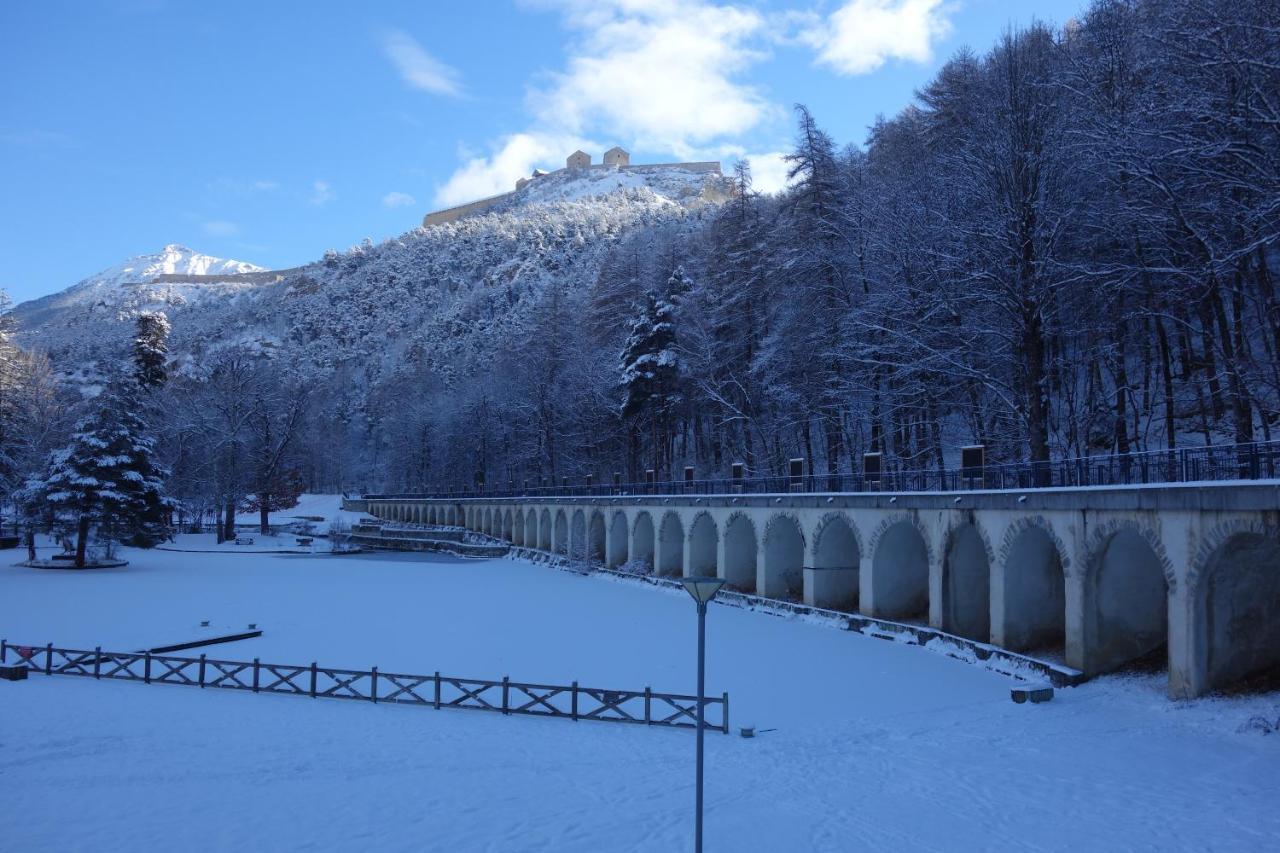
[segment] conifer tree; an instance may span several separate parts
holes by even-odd
[[[118,383],[104,392],[95,411],[78,424],[69,444],[51,455],[45,477],[37,489],[49,511],[74,526],[76,541],[75,566],[85,566],[87,543],[92,525],[97,522],[100,537],[148,548],[162,539],[172,501],[163,495],[163,480],[167,472],[156,462],[154,441],[146,435],[148,428],[140,413],[142,408],[133,384]]]
[[[138,315],[136,321],[136,332],[133,344],[134,375],[138,386],[144,390],[153,390],[164,385],[167,380],[168,337],[171,326],[164,312],[143,312]]]

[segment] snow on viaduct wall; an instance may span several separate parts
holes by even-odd
[[[1012,650],[1065,656],[1068,665],[1092,675],[1167,654],[1171,696],[1194,697],[1280,663],[1280,488],[1274,485],[1243,484],[944,494],[653,496],[439,500],[419,499],[370,500],[367,509],[375,516],[412,522],[460,524],[519,545],[585,558],[611,567],[640,560],[662,575],[716,574],[740,590],[894,620],[925,622],[938,629]]]

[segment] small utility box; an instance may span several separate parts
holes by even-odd
[[[971,484],[975,481],[980,481],[984,478],[985,458],[985,445],[970,445],[961,447],[961,475],[967,483]]]
[[[1054,695],[1054,689],[1050,683],[1039,682],[1020,685],[1011,689],[1011,699],[1019,705],[1027,702],[1036,703],[1050,702]]]
[[[863,478],[865,483],[870,484],[879,484],[882,478],[882,454],[877,452],[863,454]]]

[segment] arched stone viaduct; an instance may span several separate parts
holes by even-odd
[[[370,499],[367,510],[384,519],[433,524],[458,524],[520,546],[586,559],[610,567],[641,560],[660,575],[717,574],[738,590],[886,619],[920,623],[1008,649],[1055,657],[1091,676],[1167,653],[1171,696],[1192,697],[1280,664],[1280,487],[1247,483],[1228,485],[920,494],[664,496],[481,499]]]

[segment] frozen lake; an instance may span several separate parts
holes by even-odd
[[[707,735],[707,850],[1262,849],[1280,836],[1274,793],[1280,785],[1280,736],[1237,731],[1252,716],[1280,717],[1278,695],[1170,703],[1160,676],[1102,678],[1034,707],[1009,702],[1010,679],[916,647],[898,645],[794,619],[713,606],[708,617],[708,693],[730,692],[732,724],[777,729],[753,739]],[[0,812],[8,850],[363,850],[690,850],[694,737],[691,732],[173,687],[34,676],[23,684],[0,683]],[[217,657],[460,676],[693,692],[695,612],[685,593],[572,574],[513,560],[476,561],[423,555],[302,556],[129,551],[129,568],[79,573],[0,567],[0,634],[13,642],[128,651],[198,637],[202,620],[233,631],[257,622],[263,637],[208,649]]]

